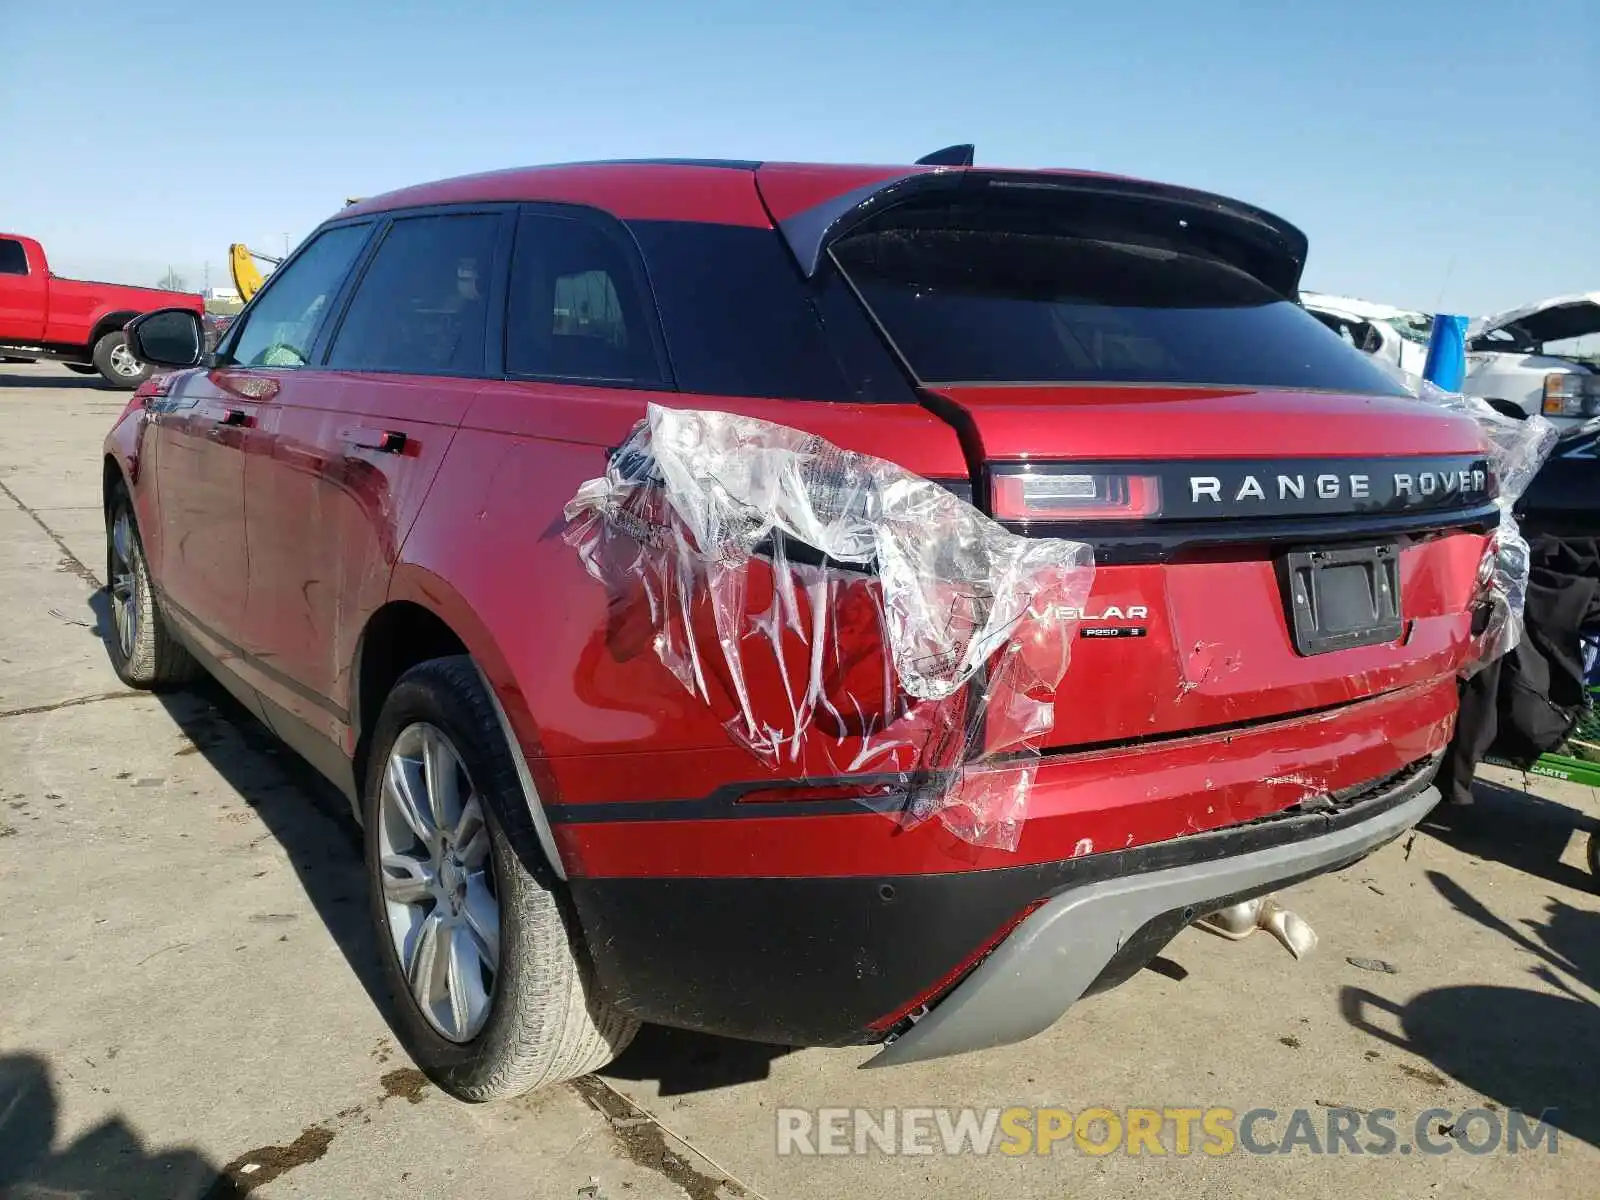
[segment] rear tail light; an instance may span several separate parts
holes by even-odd
[[[1593,416],[1600,412],[1600,375],[1589,375],[1572,372],[1556,372],[1544,376],[1542,411],[1545,416]]]
[[[995,468],[992,473],[992,511],[997,520],[1028,521],[1138,519],[1158,516],[1161,510],[1160,480],[1155,476],[1119,473],[1087,473],[1066,468],[1025,466]]]

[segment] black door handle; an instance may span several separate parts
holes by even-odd
[[[254,423],[253,418],[246,410],[238,409],[228,409],[222,416],[215,419],[211,427],[207,432],[207,436],[213,439],[220,438],[224,429],[240,429],[250,427]]]
[[[385,431],[369,429],[349,429],[341,435],[346,444],[355,449],[365,449],[394,454],[403,453],[408,443],[408,436],[402,431]]]

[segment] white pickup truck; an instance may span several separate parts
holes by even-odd
[[[1577,339],[1600,334],[1600,291],[1554,298],[1472,321],[1467,330],[1465,393],[1480,397],[1513,416],[1542,413],[1562,429],[1600,415],[1600,369],[1570,353]]]
[[[1469,322],[1463,393],[1484,399],[1498,410],[1518,418],[1540,412],[1563,429],[1600,415],[1600,368],[1573,353],[1578,339],[1600,334],[1600,292],[1555,297]],[[1301,301],[1307,311],[1356,346],[1410,374],[1422,375],[1432,324],[1432,315],[1346,297],[1303,291]]]

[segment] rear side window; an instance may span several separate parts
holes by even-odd
[[[1299,306],[1217,257],[1166,238],[1122,237],[1102,227],[1089,236],[1014,228],[953,227],[924,212],[915,224],[856,233],[834,246],[834,257],[919,379],[928,383],[1119,383],[1239,385],[1404,394],[1390,377]]]
[[[501,218],[491,213],[408,217],[397,220],[389,228],[358,285],[338,329],[328,359],[329,368],[426,374],[480,375],[484,372],[489,279]]]
[[[587,217],[536,213],[519,218],[510,278],[507,317],[506,367],[508,374],[618,385],[660,386],[663,378],[651,323],[650,309],[637,271],[620,236]]]
[[[21,243],[14,239],[0,238],[0,274],[15,275],[25,275],[29,274],[25,251]]]
[[[230,363],[248,366],[295,368],[307,365],[314,342],[347,272],[364,244],[371,227],[365,224],[333,227],[316,236],[291,262],[273,272],[249,309],[235,325],[236,332],[224,358]]]
[[[776,230],[679,221],[634,221],[629,226],[643,251],[679,389],[702,394],[847,402],[916,402],[899,364],[889,354],[843,282],[832,272],[811,284],[804,279]]]

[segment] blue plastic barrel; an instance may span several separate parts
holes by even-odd
[[[1446,314],[1435,314],[1424,369],[1424,378],[1445,391],[1458,392],[1462,387],[1465,371],[1465,333],[1468,322],[1468,317]]]

